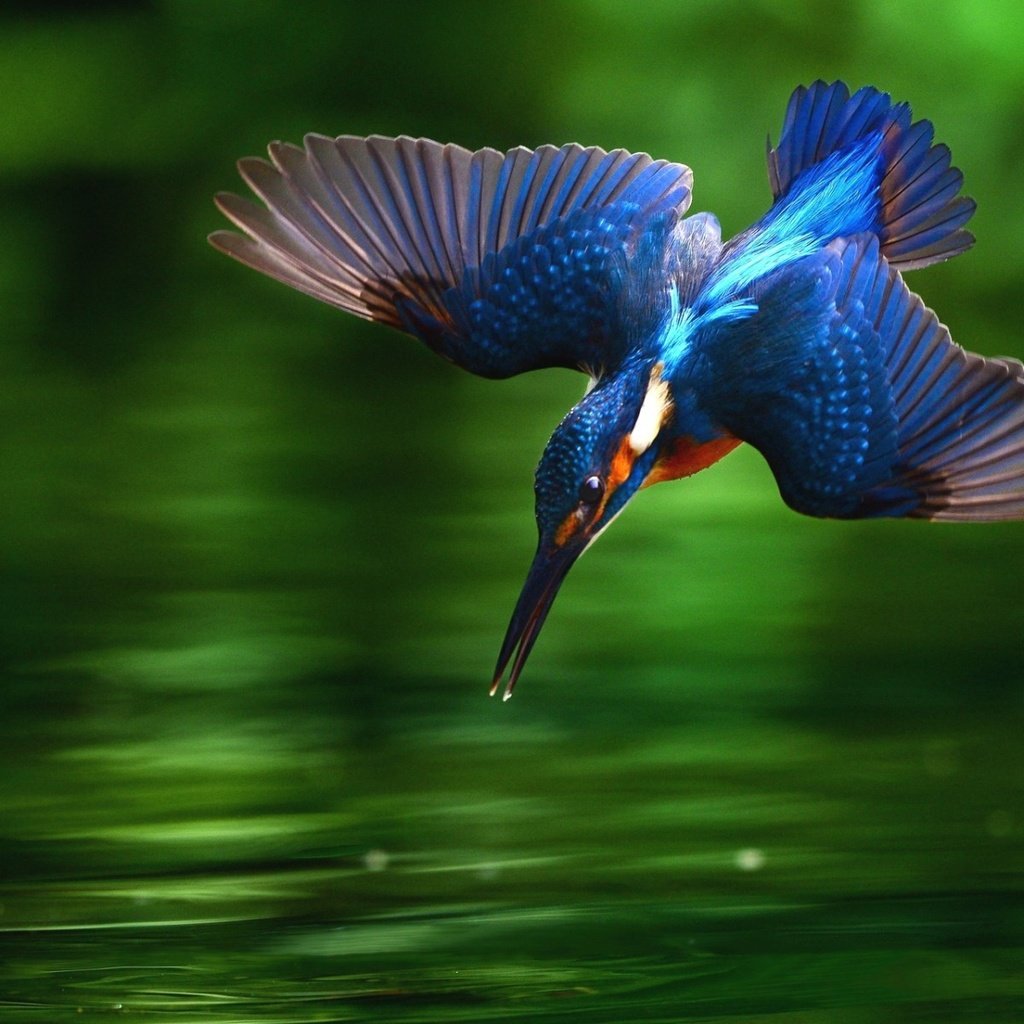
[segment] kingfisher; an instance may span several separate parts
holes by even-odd
[[[766,458],[784,501],[799,513],[833,518],[899,517],[988,522],[1024,518],[1024,366],[1017,360],[969,354],[904,282],[904,273],[957,256],[975,241],[964,227],[975,209],[946,146],[935,142],[933,126],[878,89],[817,81],[792,93],[777,146],[768,141],[767,160],[773,203],[757,222],[725,242],[712,213],[688,214],[693,181],[690,167],[647,155],[578,144],[474,151],[425,139],[306,135],[303,147],[274,142],[268,160],[243,158],[237,168],[259,202],[224,193],[215,197],[219,209],[241,232],[215,231],[209,241],[227,256],[333,306],[414,336],[447,361],[482,377],[501,378],[545,367],[570,367],[587,375],[586,392],[553,431],[534,477],[538,546],[500,650],[491,688],[509,698],[568,570],[641,488],[700,472],[746,441]]]

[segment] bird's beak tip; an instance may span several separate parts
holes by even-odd
[[[502,663],[496,671],[491,685],[489,691],[489,696],[494,697],[499,691],[505,672],[506,663]],[[516,666],[513,670],[506,684],[502,699],[503,702],[508,701],[512,695],[520,666]]]
[[[562,581],[579,553],[578,545],[558,550],[541,544],[528,574],[505,636],[490,690],[491,697],[497,693],[506,670],[511,662],[502,700],[507,702],[511,697],[517,681]]]

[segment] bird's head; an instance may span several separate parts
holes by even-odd
[[[538,548],[514,611],[498,659],[491,694],[495,693],[511,661],[504,697],[509,697],[561,584],[574,562],[612,521],[643,484],[658,458],[660,432],[671,413],[672,403],[668,384],[662,379],[660,366],[647,364],[635,371],[618,373],[599,382],[564,418],[552,435],[539,462],[535,483]]]

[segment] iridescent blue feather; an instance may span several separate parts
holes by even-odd
[[[571,145],[499,153],[493,150],[469,151],[424,140],[309,136],[303,148],[273,143],[270,162],[250,158],[239,163],[242,175],[266,207],[225,193],[217,197],[221,209],[245,234],[215,232],[210,241],[223,251],[258,270],[354,314],[407,330],[455,364],[484,376],[502,377],[541,367],[605,368],[623,351],[621,304],[613,300],[613,262],[627,259],[634,242],[662,218],[679,216],[688,206],[692,176],[688,168],[640,154]]]
[[[703,412],[759,449],[770,464],[786,503],[806,514],[835,517],[904,516],[945,519],[996,520],[1024,516],[1024,367],[1012,360],[987,359],[964,352],[882,256],[874,235],[842,240],[762,281],[755,292],[759,312],[740,323],[712,328],[694,342],[686,384],[700,396]]]
[[[951,166],[949,149],[941,144],[933,145],[933,127],[927,119],[912,124],[909,105],[892,103],[890,96],[868,86],[851,95],[843,82],[829,84],[819,81],[796,90],[790,100],[778,146],[768,150],[769,175],[777,204],[815,168],[835,154],[849,152],[869,140],[877,158],[873,175],[855,192],[837,195],[832,208],[841,215],[845,205],[869,199],[874,207],[870,222],[854,221],[834,232],[834,237],[870,230],[880,238],[882,254],[903,271],[948,259],[973,244],[973,236],[961,229],[974,212],[974,201],[957,195],[962,185],[962,172]]]

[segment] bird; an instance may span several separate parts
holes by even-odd
[[[341,310],[412,335],[454,366],[495,380],[546,367],[569,367],[587,375],[585,393],[556,427],[541,455],[534,482],[538,545],[500,648],[490,692],[510,697],[562,583],[573,564],[642,488],[702,471],[745,442],[765,457],[784,501],[799,514],[842,519],[894,517],[962,521],[1024,519],[1024,365],[1012,358],[987,358],[965,351],[904,279],[904,273],[955,257],[975,242],[965,226],[975,209],[946,145],[935,141],[933,125],[878,88],[818,80],[791,93],[778,142],[766,145],[772,204],[756,223],[724,242],[719,221],[710,212],[689,213],[694,179],[689,166],[639,153],[576,144],[475,151],[426,139],[307,135],[302,146],[272,142],[268,160],[246,157],[237,167],[256,200],[220,192],[215,203],[236,229],[211,233],[212,246],[253,269]]]

